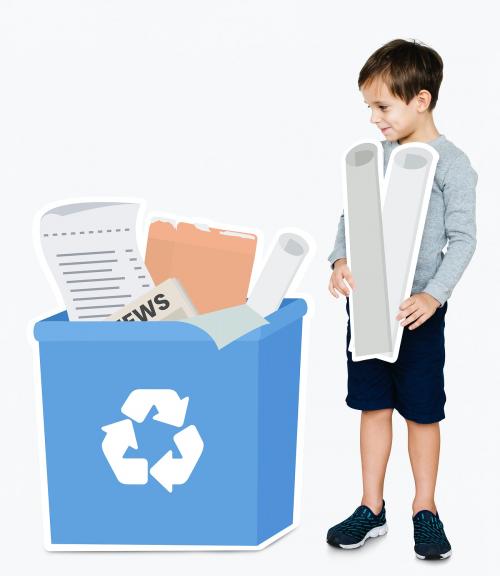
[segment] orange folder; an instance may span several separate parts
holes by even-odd
[[[156,285],[169,278],[176,278],[180,281],[191,301],[200,314],[246,303],[255,254],[257,237],[252,234],[215,228],[202,229],[191,223],[179,222],[177,226],[167,221],[155,221],[150,224],[145,263]]]

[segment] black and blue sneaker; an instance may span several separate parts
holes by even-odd
[[[385,504],[383,500],[383,505],[379,514],[375,515],[370,508],[364,505],[360,505],[351,516],[342,522],[330,528],[327,534],[327,543],[333,546],[348,549],[358,548],[363,545],[368,538],[372,538],[386,534],[388,530],[386,519]]]
[[[414,536],[415,544],[414,548],[417,558],[422,559],[443,559],[451,556],[451,546],[444,531],[443,524],[439,517],[438,513],[434,514],[428,510],[422,510],[413,516]]]

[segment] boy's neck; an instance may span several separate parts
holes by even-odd
[[[399,144],[403,144],[413,142],[429,142],[434,140],[440,136],[440,134],[435,125],[433,119],[432,114],[430,114],[426,120],[412,132],[405,137],[401,138],[397,141]]]

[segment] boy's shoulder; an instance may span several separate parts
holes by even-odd
[[[466,153],[443,134],[441,134],[434,140],[427,143],[434,147],[439,154],[439,158],[435,176],[436,180],[443,181],[452,165],[454,170],[463,171],[474,171],[470,163],[470,161]],[[384,151],[384,155],[387,162],[391,153],[399,144],[393,141],[381,140]]]
[[[447,158],[467,157],[467,156],[463,150],[457,146],[443,134],[440,134],[437,138],[427,143],[434,147],[442,156]],[[400,144],[396,141],[390,141],[385,139],[380,141],[385,152],[391,152]]]

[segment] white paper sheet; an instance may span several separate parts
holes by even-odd
[[[246,304],[243,304],[207,313],[188,319],[181,319],[180,321],[194,325],[205,331],[214,341],[218,349],[221,349],[237,339],[259,327],[270,323]]]
[[[89,202],[63,205],[51,209],[40,217],[40,237],[43,253],[60,290],[67,308],[69,320],[88,321],[102,321],[154,286],[153,282],[138,250],[136,238],[136,222],[139,205],[134,203]]]

